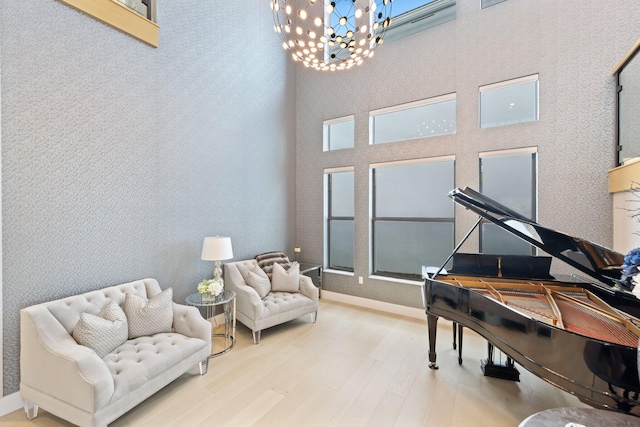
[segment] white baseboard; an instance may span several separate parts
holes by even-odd
[[[426,314],[424,309],[410,307],[359,297],[323,290],[322,289],[321,294],[322,299],[325,299],[344,303],[385,312],[401,315],[426,321]]]
[[[20,409],[23,407],[23,401],[21,397],[19,391],[14,393],[0,398],[0,416],[3,416]]]

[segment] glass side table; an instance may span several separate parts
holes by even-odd
[[[323,267],[321,264],[317,264],[300,262],[300,274],[305,274],[310,276],[313,280],[315,275],[314,285],[319,289],[319,296],[321,296],[322,284],[322,279]],[[313,275],[306,273],[312,273],[315,272]]]
[[[202,301],[202,294],[196,293],[189,295],[186,299],[187,304],[192,306],[205,308],[206,316],[207,321],[215,315],[215,306],[223,306],[224,316],[224,333],[215,333],[212,329],[212,352],[209,358],[217,357],[230,351],[234,346],[236,342],[236,293],[226,290],[213,301]],[[218,351],[213,351],[216,346],[216,338],[222,338],[222,349]]]

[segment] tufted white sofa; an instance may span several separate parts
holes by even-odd
[[[21,341],[20,366],[21,370],[20,391],[28,418],[32,420],[37,414],[38,406],[55,415],[81,426],[105,426],[189,370],[199,365],[200,374],[206,374],[211,347],[211,324],[202,317],[196,308],[173,303],[173,332],[141,337],[129,340],[101,359],[93,350],[77,344],[71,334],[82,312],[96,314],[112,300],[122,305],[126,294],[130,293],[151,299],[162,291],[155,279],[144,279],[24,308],[20,311]]]
[[[254,343],[258,345],[262,330],[297,318],[312,313],[312,321],[316,322],[319,303],[319,290],[314,285],[310,277],[300,275],[299,286],[299,292],[270,292],[262,299],[254,288],[247,284],[240,270],[251,270],[258,267],[256,259],[252,259],[224,264],[225,274],[225,288],[236,293],[236,318],[243,324],[252,330]]]

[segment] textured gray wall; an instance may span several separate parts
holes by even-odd
[[[196,282],[212,275],[213,264],[199,259],[203,236],[219,234],[231,236],[236,260],[269,250],[293,248],[295,239],[295,67],[286,56],[272,27],[271,11],[264,0],[226,2],[214,0],[159,1],[160,46],[157,50],[55,0],[0,1],[2,65],[2,151],[4,299],[4,393],[17,392],[19,381],[19,309],[33,304],[143,277],[157,277],[163,288],[173,286],[177,302],[195,291]]]
[[[355,277],[326,273],[322,284],[327,290],[420,308],[422,303],[418,286],[369,279],[368,168],[369,163],[455,154],[456,158],[456,186],[478,188],[478,152],[536,146],[539,154],[539,223],[609,246],[612,242],[612,218],[607,171],[615,165],[615,80],[610,71],[637,40],[640,24],[640,4],[637,0],[605,1],[567,0],[507,1],[481,11],[478,0],[458,0],[457,19],[406,38],[380,46],[375,57],[356,69],[345,73],[321,74],[303,69],[298,72],[297,167],[297,244],[302,247],[303,259],[321,261],[323,254],[323,168],[354,165],[355,169]],[[457,92],[457,134],[375,146],[368,146],[368,111],[453,92]],[[539,73],[540,85],[540,121],[480,130],[478,126],[478,86]],[[322,153],[322,120],[355,114],[355,148]],[[456,208],[456,242],[472,227],[476,216]],[[463,249],[477,252],[478,242],[475,235]],[[357,276],[365,276],[365,285],[358,285]]]

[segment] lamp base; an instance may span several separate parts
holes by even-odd
[[[218,280],[222,281],[222,265],[221,261],[217,260],[216,260],[214,265],[213,276],[214,280],[218,281]]]

